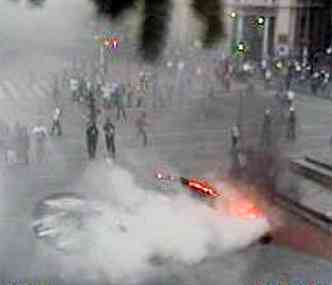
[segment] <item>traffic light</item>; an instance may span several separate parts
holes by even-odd
[[[239,42],[237,45],[237,49],[236,47],[237,52],[242,53],[244,53],[246,51],[246,47],[244,43],[243,42]]]
[[[236,19],[237,17],[237,13],[233,11],[228,15],[233,19]]]
[[[279,70],[283,69],[284,67],[284,65],[282,61],[278,61],[275,63],[275,67]]]
[[[244,42],[239,42],[234,46],[233,53],[236,56],[242,56],[246,53],[248,49],[245,44]]]
[[[259,16],[258,18],[257,16],[256,23],[256,27],[259,29],[264,29],[265,23],[265,17],[261,16]]]

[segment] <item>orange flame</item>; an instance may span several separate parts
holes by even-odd
[[[220,193],[211,185],[205,181],[203,181],[195,179],[191,179],[189,182],[188,186],[192,191],[197,192],[206,196],[213,198],[220,196]]]

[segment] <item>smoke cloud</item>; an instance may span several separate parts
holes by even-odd
[[[87,196],[83,211],[96,210],[99,214],[85,219],[84,230],[79,230],[78,234],[69,234],[73,238],[69,246],[76,244],[76,251],[64,257],[58,254],[52,255],[62,267],[61,271],[66,279],[76,277],[78,272],[85,272],[86,278],[100,278],[101,273],[107,280],[127,282],[131,280],[140,281],[152,276],[156,271],[156,264],[178,263],[192,265],[199,263],[209,257],[225,254],[245,247],[260,237],[268,228],[266,220],[246,221],[218,213],[200,201],[196,201],[184,192],[170,195],[166,195],[153,189],[143,189],[137,185],[133,176],[126,170],[117,166],[106,166],[102,164],[89,167],[78,186]],[[60,243],[66,244],[66,235]]]

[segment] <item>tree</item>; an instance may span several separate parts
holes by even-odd
[[[29,0],[27,1],[30,6],[33,7],[41,7],[45,4],[45,0]]]
[[[117,18],[129,9],[137,8],[141,11],[143,22],[142,20],[140,31],[140,46],[139,50],[144,60],[151,62],[155,62],[163,50],[168,33],[169,21],[172,9],[172,0],[90,0],[95,4],[98,13],[111,19]],[[205,27],[202,42],[205,47],[210,47],[224,36],[223,22],[221,16],[223,12],[222,5],[222,0],[191,0],[190,4],[198,19],[202,22]],[[42,7],[46,0],[27,0],[32,7]]]
[[[106,16],[113,18],[119,17],[123,12],[140,4],[143,4],[142,15],[143,19],[141,28],[140,43],[140,51],[144,59],[148,61],[155,61],[161,53],[163,48],[164,47],[168,32],[168,23],[172,8],[172,4],[171,0],[141,0],[91,0],[96,4],[98,12]],[[192,8],[197,16],[203,23],[205,26],[205,30],[202,41],[205,47],[210,47],[220,39],[223,37],[223,25],[221,16],[222,12],[222,4],[221,0],[192,0],[191,3]]]

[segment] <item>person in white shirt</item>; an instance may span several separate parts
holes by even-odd
[[[238,126],[236,125],[234,125],[231,129],[232,146],[232,148],[237,148],[239,143],[240,137],[240,131]]]
[[[42,121],[40,119],[38,123],[32,130],[32,135],[34,139],[35,145],[35,153],[37,162],[40,163],[44,160],[46,152],[47,128],[46,130],[46,127],[42,125]]]
[[[62,114],[62,110],[58,107],[56,107],[53,114],[53,121],[50,134],[52,137],[56,128],[58,136],[61,136],[62,134],[62,129],[61,125],[60,118]]]
[[[107,109],[110,109],[111,107],[111,99],[112,89],[110,84],[108,83],[107,83],[101,88],[102,94],[104,107]]]
[[[73,78],[71,78],[70,81],[70,88],[72,95],[73,100],[76,101],[80,98],[78,98],[79,96],[78,91],[79,87],[79,83],[77,79]]]

